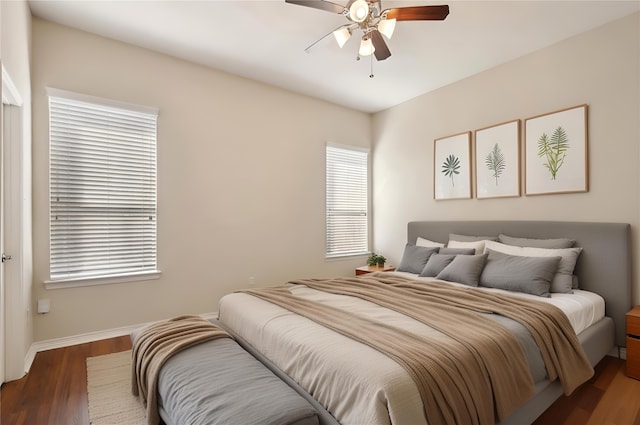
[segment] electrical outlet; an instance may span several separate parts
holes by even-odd
[[[48,299],[38,299],[37,302],[37,310],[38,314],[44,314],[49,312],[50,310],[50,300]]]
[[[255,285],[255,279],[252,275],[251,277],[249,277],[248,283],[249,287],[254,287]]]

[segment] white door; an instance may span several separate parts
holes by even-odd
[[[4,258],[10,258],[10,253],[5,251],[6,246],[10,241],[7,229],[12,229],[10,221],[13,214],[8,214],[11,207],[8,196],[11,193],[18,193],[12,186],[11,180],[16,181],[15,175],[12,177],[7,173],[11,172],[10,146],[19,144],[21,129],[21,97],[3,65],[2,68],[2,107],[0,111],[0,245],[0,255]],[[7,329],[8,318],[14,319],[9,322],[21,323],[15,320],[18,315],[9,308],[13,305],[7,299],[12,299],[9,286],[15,279],[7,270],[7,262],[3,260],[0,264],[0,382],[10,379],[20,378],[24,374],[23,353],[20,357],[15,353],[8,351],[13,345],[6,342],[12,340],[8,334],[13,331],[12,338],[18,341],[14,334],[20,330]],[[12,293],[19,293],[19,287],[15,285]],[[9,364],[9,358],[14,359],[13,364]],[[13,344],[18,348],[18,344]]]
[[[3,102],[0,120],[0,254],[4,254],[4,237],[5,233],[4,228],[5,215],[4,210],[4,150],[5,132],[6,126],[4,121],[5,113],[5,106]],[[5,381],[5,300],[4,269],[4,259],[0,264],[0,385]]]

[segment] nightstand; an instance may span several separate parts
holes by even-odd
[[[364,266],[356,268],[355,272],[356,276],[362,275],[374,272],[380,272],[378,271],[387,272],[394,271],[396,267],[392,266]]]
[[[626,314],[626,372],[627,376],[640,380],[640,306],[636,306]]]

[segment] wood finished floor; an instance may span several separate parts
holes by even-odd
[[[86,385],[86,358],[131,349],[131,344],[128,336],[124,336],[95,342],[41,352],[37,354],[29,374],[21,379],[4,384],[0,392],[0,425],[89,425]],[[597,365],[595,376],[568,397],[562,397],[537,420],[533,425],[640,425],[640,381],[625,377],[625,361],[611,357],[606,357]]]

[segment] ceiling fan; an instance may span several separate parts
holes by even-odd
[[[383,34],[390,40],[395,28],[396,21],[444,20],[449,13],[449,5],[443,5],[402,7],[386,9],[382,9],[381,0],[349,0],[346,6],[323,0],[285,0],[286,3],[305,6],[343,15],[351,22],[343,25],[321,38],[305,49],[307,51],[320,41],[332,33],[341,49],[351,36],[354,30],[360,29],[363,34],[361,40],[358,59],[362,56],[374,55],[378,61],[384,60],[392,55],[382,35]]]

